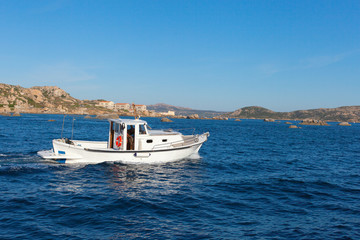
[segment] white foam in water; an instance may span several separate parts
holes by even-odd
[[[187,158],[191,159],[201,159],[202,157],[198,154],[200,153],[195,153],[193,154]]]
[[[8,155],[2,154],[0,154],[0,157],[4,157]]]

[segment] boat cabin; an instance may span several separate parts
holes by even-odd
[[[109,131],[108,148],[116,150],[126,151],[137,150],[151,150],[171,147],[170,144],[179,141],[183,141],[183,135],[178,132],[171,131],[153,130],[148,126],[147,122],[139,119],[109,119],[110,126]]]

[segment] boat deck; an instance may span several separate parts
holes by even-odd
[[[68,140],[71,142],[66,142],[71,144],[73,144],[72,145],[81,147],[86,148],[94,148],[103,149],[107,149],[108,145],[107,141],[92,141],[74,140]],[[57,139],[57,141],[61,142],[66,143],[63,139]]]

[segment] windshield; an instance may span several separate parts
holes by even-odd
[[[141,135],[142,134],[146,134],[146,129],[144,124],[140,125],[139,126],[139,134]]]

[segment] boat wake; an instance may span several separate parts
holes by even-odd
[[[191,155],[187,158],[194,160],[201,159],[202,158],[199,153],[195,153]]]
[[[4,164],[0,165],[0,176],[5,176],[3,175],[12,176],[17,176],[25,174],[34,174],[45,173],[49,171],[49,169],[53,168],[52,166],[44,165],[45,164],[31,163],[26,163],[22,164]]]

